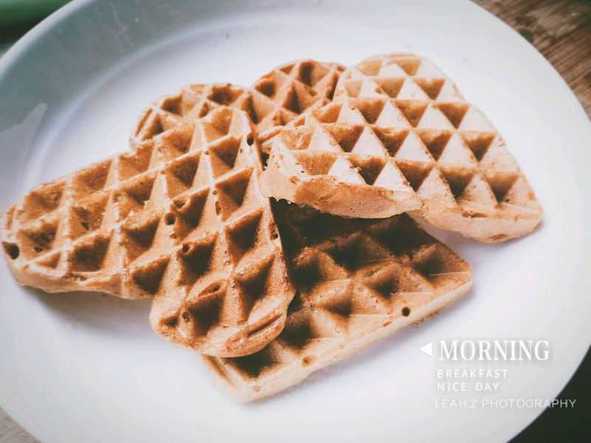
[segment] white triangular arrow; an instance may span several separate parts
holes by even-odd
[[[420,348],[420,349],[422,352],[430,356],[433,356],[433,347],[432,343],[429,343]]]

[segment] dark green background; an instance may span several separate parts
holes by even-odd
[[[17,36],[61,6],[67,3],[70,0],[0,0],[0,39],[12,39]]]

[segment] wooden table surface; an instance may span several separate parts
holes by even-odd
[[[573,90],[591,118],[591,0],[475,0],[475,2],[499,17],[515,29],[538,49],[554,66]]]
[[[554,66],[574,91],[591,118],[591,0],[473,0],[478,4],[499,17],[515,29],[538,49]],[[29,435],[0,410],[0,443],[33,443],[37,441]]]

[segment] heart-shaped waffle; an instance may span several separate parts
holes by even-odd
[[[282,333],[264,349],[254,354],[238,358],[204,357],[209,366],[241,399],[248,401],[269,396],[300,382],[313,372],[356,353],[362,348],[410,324],[418,322],[446,307],[466,293],[471,286],[472,278],[469,265],[448,248],[426,233],[410,218],[404,214],[380,220],[345,219],[278,202],[274,209],[288,259],[288,265],[297,293],[290,306],[286,326]]]
[[[176,342],[211,355],[236,356],[252,353],[263,347],[283,329],[288,305],[294,294],[286,269],[282,248],[268,200],[260,194],[256,177],[261,166],[248,115],[239,110],[221,105],[202,117],[180,122],[157,136],[138,144],[133,152],[116,156],[33,190],[7,212],[3,222],[2,241],[7,259],[19,283],[52,292],[75,291],[101,291],[125,298],[153,297],[151,320],[155,330]]]
[[[435,226],[486,242],[497,242],[524,235],[532,231],[541,222],[542,210],[525,176],[508,150],[502,137],[478,109],[463,100],[456,87],[431,64],[417,57],[405,55],[369,59],[341,74],[332,103],[306,113],[263,141],[263,148],[270,156],[262,181],[264,191],[267,195],[309,205],[326,212],[357,217],[382,217],[413,209],[413,190],[422,207],[412,213]]]

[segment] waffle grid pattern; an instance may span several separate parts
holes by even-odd
[[[142,114],[133,132],[130,143],[134,146],[180,124],[184,120],[203,118],[212,110],[222,106],[226,106],[242,110],[247,113],[257,129],[257,134],[262,134],[284,125],[304,112],[328,103],[332,98],[340,73],[345,69],[341,65],[310,60],[302,60],[295,62],[281,65],[258,79],[251,89],[244,88],[230,84],[218,84],[208,85],[196,84],[185,87],[177,94],[164,97],[146,109]]]
[[[288,205],[282,202],[274,207],[285,244],[292,278],[298,293],[291,305],[286,326],[279,337],[258,353],[235,359],[205,358],[210,367],[244,399],[253,400],[273,394],[300,381],[311,373],[346,356],[409,323],[416,322],[435,312],[467,291],[471,283],[470,266],[445,246],[423,231],[406,215],[380,220],[363,220],[344,219]]]
[[[408,131],[392,129],[400,117],[390,115],[389,109],[384,109],[385,101],[379,98],[360,100],[347,106],[340,104],[329,104],[312,113],[305,114],[288,126],[280,130],[262,144],[264,152],[270,156],[262,180],[263,191],[273,197],[307,205],[335,215],[365,218],[382,218],[418,209],[422,204],[413,187],[415,177],[392,157],[393,150],[401,145]],[[383,115],[377,125],[372,112],[381,113],[383,109]]]
[[[358,64],[345,70],[341,75],[335,90],[335,97],[369,98],[379,96],[385,96],[402,100],[430,101],[443,102],[466,102],[454,83],[431,62],[424,58],[411,54],[392,54],[367,58]]]
[[[279,66],[256,81],[252,89],[253,108],[259,136],[272,129],[286,124],[305,112],[328,103],[332,99],[337,82],[341,72],[345,69],[341,65],[333,63],[324,63],[311,60],[303,60]]]
[[[218,84],[209,85],[197,84],[187,86],[183,88],[176,94],[165,96],[147,108],[141,115],[133,131],[131,142],[132,147],[137,145],[179,125],[186,120],[205,118],[212,110],[222,107],[229,107],[246,111],[251,117],[250,96],[246,89],[230,84]]]

